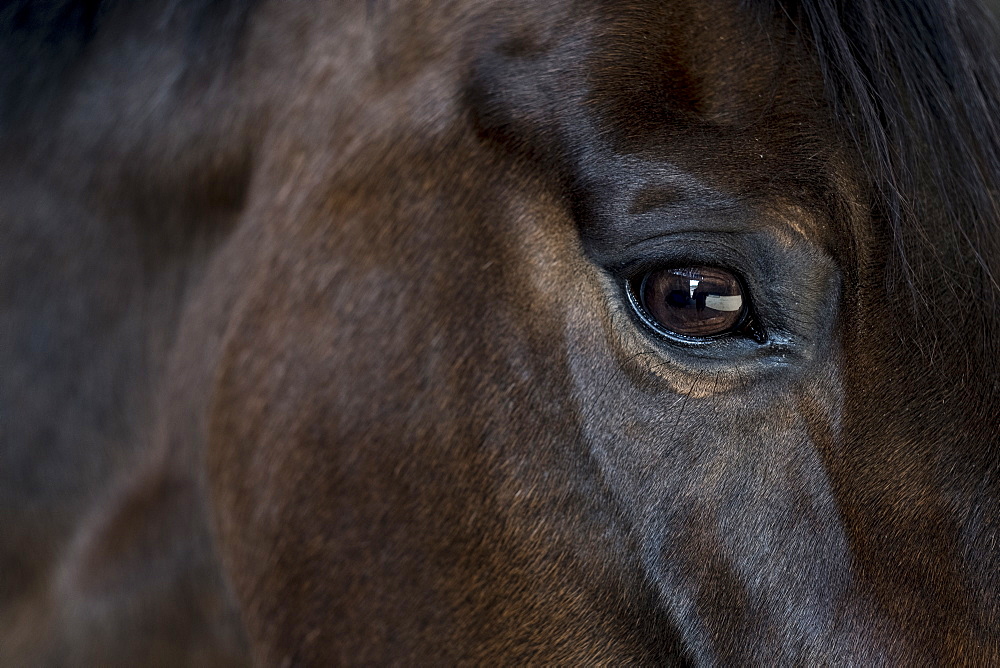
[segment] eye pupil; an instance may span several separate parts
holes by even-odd
[[[667,301],[670,306],[683,308],[687,306],[688,298],[683,292],[675,290],[670,293],[667,298]]]
[[[629,287],[637,298],[641,316],[657,329],[683,337],[704,338],[721,335],[733,330],[743,322],[746,312],[746,306],[740,281],[729,271],[713,267],[686,267],[682,268],[660,269],[647,273]]]

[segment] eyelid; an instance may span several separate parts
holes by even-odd
[[[708,231],[694,233],[686,232],[647,238],[638,243],[617,248],[617,261],[607,267],[620,277],[632,278],[655,269],[671,267],[722,267],[739,278],[743,285],[749,284],[744,279],[748,269],[754,266],[755,257],[749,253],[746,244],[732,241],[737,236],[748,236],[741,233],[722,234]]]
[[[842,279],[838,261],[827,249],[812,243],[781,238],[764,226],[745,233],[689,232],[645,238],[638,242],[607,247],[603,262],[591,257],[606,273],[618,304],[624,307],[638,333],[657,345],[669,346],[671,342],[691,343],[678,337],[664,338],[664,334],[643,322],[621,291],[626,280],[639,280],[644,273],[662,267],[706,266],[724,267],[740,279],[750,304],[751,316],[744,341],[752,347],[754,343],[766,343],[769,350],[782,350],[781,355],[788,355],[789,345],[777,345],[783,340],[794,341],[794,350],[812,354],[820,352],[814,347],[836,335],[830,327],[836,323],[839,309]],[[735,354],[735,346],[740,346],[740,337],[724,337],[728,344],[719,339],[709,347],[697,346],[699,355]]]

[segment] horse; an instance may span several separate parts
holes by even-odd
[[[986,665],[1000,661],[1000,452],[998,442],[1000,96],[996,19],[976,0],[473,0],[310,3],[257,0],[5,0],[0,10],[0,665],[91,665],[704,664]]]

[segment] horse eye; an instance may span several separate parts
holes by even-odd
[[[654,270],[629,283],[630,298],[640,315],[656,329],[672,334],[692,338],[707,338],[727,333],[743,323],[747,309],[740,281],[731,273],[723,269],[703,266]]]

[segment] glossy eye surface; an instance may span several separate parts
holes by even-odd
[[[629,283],[630,298],[642,317],[656,329],[686,338],[706,338],[718,336],[733,330],[742,324],[746,316],[747,306],[740,281],[731,273],[720,268],[702,266],[653,270]]]

